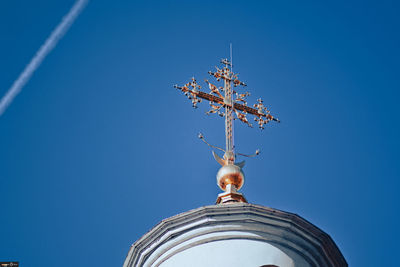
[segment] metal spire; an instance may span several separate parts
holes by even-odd
[[[223,158],[219,157],[213,150],[214,157],[222,166],[217,175],[217,180],[219,187],[226,192],[219,195],[216,203],[237,202],[247,202],[243,196],[238,192],[244,181],[244,175],[241,168],[244,166],[244,161],[239,163],[235,162],[236,155],[251,157],[260,154],[258,149],[254,155],[235,154],[234,138],[233,131],[233,119],[237,119],[252,127],[246,116],[249,114],[254,115],[254,119],[257,123],[260,129],[264,129],[264,125],[272,121],[280,122],[278,119],[271,115],[269,110],[263,104],[262,100],[258,99],[256,104],[251,107],[247,105],[246,97],[251,94],[247,92],[239,93],[236,88],[241,86],[243,87],[248,86],[238,79],[238,74],[233,73],[232,62],[232,43],[230,46],[230,52],[231,62],[227,59],[222,59],[220,63],[224,66],[221,69],[217,67],[215,72],[209,71],[208,73],[218,81],[223,81],[223,87],[218,87],[207,80],[205,80],[210,90],[210,94],[200,91],[201,87],[194,78],[188,83],[183,86],[174,85],[174,87],[182,91],[192,102],[194,109],[203,100],[209,101],[211,108],[206,114],[215,114],[225,117],[225,129],[226,145],[225,150],[221,148],[211,145],[205,140],[203,135],[199,133],[199,138],[211,147],[224,151]]]

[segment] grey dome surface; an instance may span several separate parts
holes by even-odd
[[[257,205],[245,203],[226,204],[207,206],[188,211],[169,218],[162,221],[132,245],[125,260],[124,266],[160,266],[173,257],[184,251],[203,244],[225,240],[250,240],[267,243],[277,248],[294,260],[295,266],[342,267],[348,266],[342,254],[330,236],[306,220],[295,214]],[[244,249],[243,254],[247,254]]]

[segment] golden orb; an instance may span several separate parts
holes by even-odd
[[[244,182],[244,174],[242,170],[239,166],[230,164],[222,166],[217,174],[217,183],[222,190],[226,191],[226,187],[229,183],[235,186],[236,190],[239,190],[242,186]]]

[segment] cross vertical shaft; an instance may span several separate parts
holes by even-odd
[[[230,74],[231,74],[230,70],[226,67],[225,71],[226,75],[224,78],[224,82],[225,100],[224,98],[225,106],[225,125],[226,141],[225,160],[226,158],[228,164],[234,164],[235,158],[234,150],[233,129],[233,109],[232,92]]]

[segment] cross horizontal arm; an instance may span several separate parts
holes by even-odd
[[[241,111],[246,112],[249,114],[251,114],[260,117],[264,117],[272,120],[278,122],[280,122],[280,120],[276,118],[269,114],[259,113],[258,110],[242,104],[236,103],[234,103],[234,108]]]
[[[191,90],[187,87],[185,87],[175,86],[175,88],[179,89],[183,92],[187,92],[200,98],[219,104],[226,106],[227,104],[225,103],[223,98],[210,94],[200,91],[195,91]],[[264,117],[270,120],[276,121],[277,122],[281,122],[276,118],[269,114],[262,113],[258,112],[258,110],[254,108],[249,107],[249,106],[237,103],[234,103],[234,109],[235,109],[254,115],[258,117]]]

